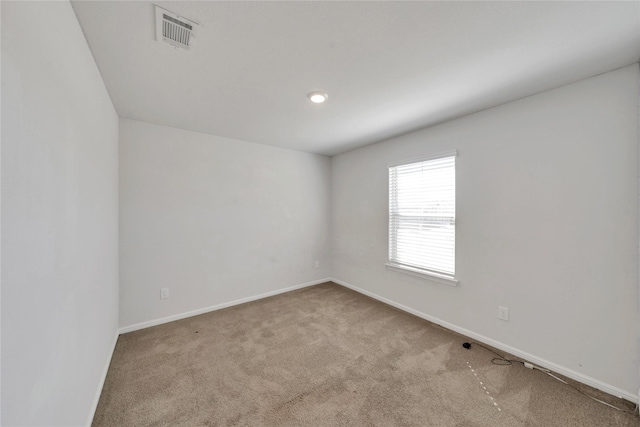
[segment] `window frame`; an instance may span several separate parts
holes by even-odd
[[[392,229],[391,202],[391,174],[392,168],[418,163],[450,157],[454,157],[454,186],[457,179],[457,167],[456,162],[458,154],[456,149],[452,151],[394,162],[387,165],[388,169],[388,194],[389,198],[387,202],[388,210],[388,244],[386,268],[391,271],[398,272],[422,278],[452,286],[456,286],[460,283],[456,276],[457,271],[456,264],[456,252],[457,228],[456,213],[454,213],[454,251],[453,255],[454,269],[454,274],[450,275],[399,263],[391,260],[392,243],[391,234]],[[454,201],[457,206],[457,187],[454,187]]]

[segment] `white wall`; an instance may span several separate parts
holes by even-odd
[[[638,64],[611,72],[397,138],[339,155],[332,159],[332,195],[333,277],[376,295],[548,361],[625,393],[627,398],[638,395],[638,345],[640,320],[638,306],[638,111]],[[448,151],[457,148],[457,275],[461,285],[452,287],[384,269],[388,240],[388,162]],[[497,318],[498,305],[510,308],[509,323]]]
[[[2,424],[6,426],[32,425],[53,426],[85,425],[92,413],[105,366],[110,357],[118,325],[118,118],[70,4],[66,2],[2,2],[2,210],[1,214],[2,252],[2,332]]]
[[[329,277],[330,158],[131,120],[123,119],[120,123],[120,278],[120,324],[125,327],[261,294]],[[164,287],[170,288],[170,298],[161,300],[159,290]],[[313,268],[316,260],[320,261],[320,269]]]

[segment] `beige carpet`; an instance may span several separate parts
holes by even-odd
[[[254,302],[122,335],[118,342],[92,426],[446,426],[640,426],[639,417],[603,406],[543,373],[519,365],[497,366],[490,362],[494,355],[481,347],[463,348],[464,337],[332,283],[327,283]],[[632,412],[634,405],[584,386],[578,386],[585,391]]]

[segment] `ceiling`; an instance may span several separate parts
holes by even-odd
[[[270,145],[328,155],[333,155],[640,61],[640,2],[450,2],[317,2],[239,2],[190,1],[156,2],[163,8],[200,23],[194,48],[189,52],[155,41],[155,14],[152,2],[76,1],[72,3],[118,114],[122,117]],[[330,94],[327,103],[316,105],[309,102],[306,94],[317,89]]]

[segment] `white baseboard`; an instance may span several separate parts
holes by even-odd
[[[321,279],[265,293],[207,307],[202,308],[195,310],[148,321],[127,326],[120,328],[119,333],[122,334],[174,321],[202,314],[222,309],[249,302],[299,289],[331,281],[330,277]]]
[[[87,427],[91,426],[99,401],[104,385],[110,365],[112,357],[114,353],[117,342],[119,335],[119,331],[117,331],[114,337],[107,360],[103,369],[98,385],[87,420],[85,424]]]
[[[466,329],[444,321],[429,315],[350,284],[341,280],[334,278],[330,278],[333,282],[380,301],[414,315],[483,343],[502,350],[539,366],[543,367],[577,381],[618,397],[625,399],[634,403],[639,403],[639,397],[633,394],[580,373],[515,348]]]

